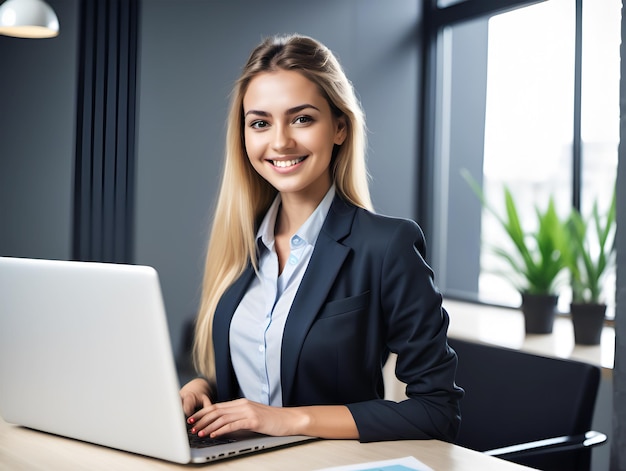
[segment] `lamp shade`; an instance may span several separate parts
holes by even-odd
[[[6,0],[0,7],[0,34],[16,37],[27,38],[50,38],[58,35],[59,29],[59,25],[57,17],[52,8],[44,0]]]

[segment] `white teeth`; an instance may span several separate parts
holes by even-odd
[[[299,163],[305,159],[303,157],[297,159],[282,161],[273,160],[272,163],[275,166],[281,168],[285,168],[293,166]]]

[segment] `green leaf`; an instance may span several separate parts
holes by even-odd
[[[596,201],[594,201],[590,218],[587,220],[574,208],[566,225],[569,242],[567,248],[567,267],[569,271],[574,301],[580,303],[600,303],[602,299],[602,291],[605,274],[613,262],[615,250],[616,219],[616,191],[615,186],[611,202],[606,213],[602,214]],[[594,238],[590,238],[589,228],[592,227],[595,231]]]
[[[533,233],[524,230],[512,193],[505,184],[503,191],[505,214],[501,215],[487,201],[480,186],[466,169],[462,169],[461,174],[481,202],[484,208],[493,214],[508,236],[514,248],[499,246],[493,249],[494,254],[504,260],[511,269],[507,276],[509,280],[519,291],[540,294],[554,294],[559,276],[567,264],[568,245],[569,241],[565,227],[565,223],[559,219],[553,199],[551,197],[547,208],[543,213],[539,208],[535,208],[538,225],[537,231]],[[523,283],[517,282],[521,278]]]

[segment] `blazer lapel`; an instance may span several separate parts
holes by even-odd
[[[302,344],[310,327],[322,306],[344,261],[351,249],[338,242],[350,233],[356,208],[347,204],[336,195],[319,235],[310,261],[295,297],[286,322],[283,335],[281,355],[281,379],[283,402],[285,406],[293,403],[292,397],[293,384]]]
[[[222,296],[216,308],[213,323],[213,342],[215,355],[216,369],[217,397],[221,400],[226,400],[234,397],[239,394],[238,382],[234,373],[231,361],[229,339],[229,333],[231,321],[235,311],[246,291],[254,275],[254,269],[250,265],[244,272]]]

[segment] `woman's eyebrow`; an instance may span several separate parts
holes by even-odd
[[[264,117],[268,117],[271,115],[268,113],[263,111],[257,110],[250,110],[245,113],[244,117],[246,117],[251,114],[252,114]]]
[[[308,103],[289,108],[285,113],[287,116],[291,115],[296,114],[306,109],[310,108],[315,110],[320,111],[318,107]],[[251,114],[263,117],[267,117],[272,116],[268,112],[260,110],[255,110],[253,109],[246,112],[244,118]]]
[[[296,114],[306,109],[311,108],[315,110],[320,111],[316,106],[307,103],[307,104],[300,105],[289,109],[287,111],[285,114],[288,115]]]

